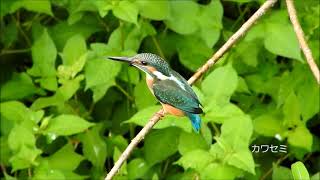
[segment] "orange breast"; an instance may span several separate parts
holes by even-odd
[[[176,116],[185,116],[185,113],[183,111],[172,106],[167,104],[162,104],[163,108],[167,114],[168,113]]]
[[[154,81],[152,77],[147,76],[146,78],[146,82],[149,89],[152,93],[153,94],[152,86],[153,86]]]

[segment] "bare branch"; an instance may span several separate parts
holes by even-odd
[[[193,84],[197,80],[214,64],[218,61],[220,57],[222,57],[227,50],[232,47],[233,44],[239,39],[245,35],[245,34],[254,24],[261,16],[265,14],[265,12],[273,6],[277,0],[267,0],[242,26],[235,34],[231,36],[227,42],[201,67],[188,81],[189,84]],[[113,177],[119,170],[121,166],[127,159],[133,150],[137,145],[161,118],[161,117],[165,115],[162,109],[154,115],[144,127],[136,136],[121,155],[118,160],[114,165],[114,166],[108,174],[104,180],[111,180]]]
[[[294,29],[301,48],[306,58],[308,64],[318,84],[320,84],[320,73],[318,68],[313,58],[312,53],[304,37],[304,33],[299,22],[294,4],[292,0],[286,0],[287,8],[290,19]]]

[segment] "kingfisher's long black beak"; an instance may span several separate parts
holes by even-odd
[[[132,62],[131,58],[127,57],[106,57],[109,59],[117,61],[126,62],[131,64]]]

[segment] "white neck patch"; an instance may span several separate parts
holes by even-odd
[[[186,90],[183,83],[181,82],[175,77],[171,74],[170,77],[166,76],[160,72],[158,71],[154,71],[153,73],[158,79],[163,80],[168,80],[168,79],[173,81],[177,83],[179,86],[180,87],[184,90]]]
[[[159,71],[155,71],[153,72],[152,72],[157,78],[161,80],[166,80],[170,78],[164,75],[160,72]]]

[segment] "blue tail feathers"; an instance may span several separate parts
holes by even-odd
[[[192,126],[194,130],[195,130],[198,134],[201,126],[201,119],[199,114],[186,113],[186,114],[189,118],[191,121]]]

